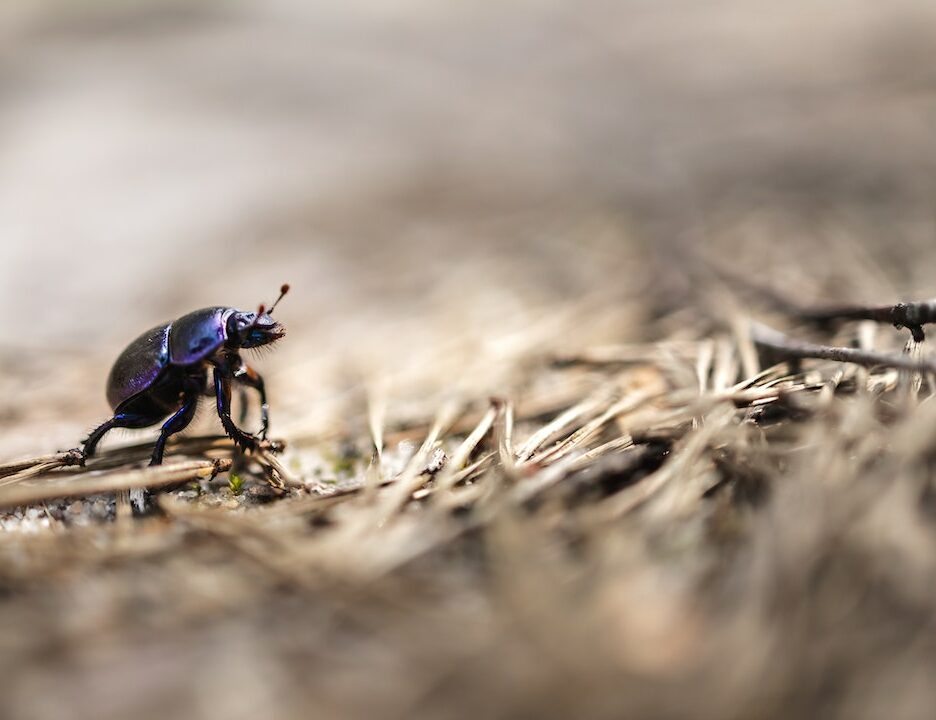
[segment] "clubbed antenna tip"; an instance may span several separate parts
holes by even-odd
[[[284,283],[280,289],[280,294],[269,310],[269,314],[272,314],[278,304],[282,299],[288,292],[291,286],[287,283]]]

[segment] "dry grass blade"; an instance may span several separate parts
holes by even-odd
[[[500,401],[500,411],[495,421],[494,429],[501,466],[508,477],[513,477],[515,473],[515,457],[513,447],[514,415],[513,404],[509,401]]]
[[[554,462],[567,454],[580,448],[600,432],[603,427],[616,418],[634,411],[650,401],[662,395],[656,392],[638,391],[618,401],[596,418],[590,421],[555,446],[539,453],[530,460],[530,464],[543,464],[549,462]]]
[[[448,497],[452,497],[460,483],[477,479],[481,474],[492,466],[496,454],[492,452],[483,456],[473,463],[451,475],[443,485],[438,481],[434,486],[423,488],[413,494],[413,499],[420,499],[431,496],[441,497],[438,503],[444,507],[448,501],[443,498],[447,497],[443,491],[449,491]]]
[[[699,344],[699,350],[696,360],[696,373],[699,391],[700,394],[705,394],[709,387],[709,378],[714,358],[715,348],[715,343],[711,340],[705,340]]]
[[[386,421],[387,403],[387,393],[382,383],[370,389],[368,393],[368,425],[377,458],[378,468],[382,465],[384,448],[384,430]]]
[[[427,464],[430,454],[438,442],[442,434],[457,418],[461,409],[461,404],[456,402],[449,402],[439,412],[420,448],[409,462],[382,503],[378,507],[377,511],[379,515],[378,526],[383,525],[407,503],[412,495],[424,482],[421,476]]]
[[[499,404],[492,402],[490,407],[478,424],[457,448],[445,465],[436,480],[436,487],[440,490],[447,490],[462,480],[464,476],[462,471],[465,465],[478,445],[490,430],[500,411]]]
[[[679,478],[688,477],[691,473],[691,466],[703,456],[705,450],[734,418],[734,413],[726,409],[706,418],[706,422],[690,433],[682,442],[682,446],[675,449],[667,462],[658,470],[634,485],[619,492],[594,509],[602,520],[615,520],[633,511],[651,499],[669,483]]]
[[[634,447],[634,438],[628,434],[611,440],[576,457],[568,465],[568,470],[573,471],[585,468],[594,463],[594,461],[603,456],[612,453],[619,453]]]
[[[517,452],[518,465],[527,462],[542,445],[557,437],[563,431],[575,422],[584,417],[588,417],[608,405],[612,397],[612,392],[606,389],[602,389],[594,395],[571,407],[532,434]]]
[[[603,366],[610,365],[655,365],[659,360],[663,352],[686,358],[691,357],[697,350],[697,343],[682,341],[664,341],[659,343],[609,346],[588,349],[587,351],[574,354],[557,356],[554,361],[558,366],[577,365]]]
[[[717,393],[735,384],[739,369],[734,345],[728,337],[721,337],[716,344],[712,382],[712,389]]]
[[[732,330],[734,339],[737,344],[744,376],[749,378],[757,376],[761,370],[760,363],[755,345],[750,335],[750,320],[737,312],[733,317],[732,324]]]
[[[580,378],[567,378],[561,385],[523,397],[514,410],[518,420],[547,416],[562,412],[570,406],[581,401],[583,390],[588,385]],[[432,429],[433,420],[410,424],[403,429],[385,433],[385,444],[390,445],[406,440],[420,440]],[[487,410],[486,405],[480,402],[477,409],[464,412],[448,428],[449,433],[457,435],[467,434],[480,422]]]

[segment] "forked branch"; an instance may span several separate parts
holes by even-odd
[[[774,309],[792,318],[819,325],[827,325],[835,322],[867,320],[909,329],[915,342],[924,342],[925,336],[922,325],[936,323],[936,299],[887,305],[863,305],[857,304],[835,305],[803,305],[772,289],[758,284],[724,269],[717,269],[718,274],[732,284],[761,298]]]

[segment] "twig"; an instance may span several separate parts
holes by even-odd
[[[904,355],[863,350],[844,347],[822,345],[794,339],[780,332],[759,323],[751,323],[750,331],[752,339],[756,345],[776,352],[787,359],[816,359],[850,363],[868,367],[882,366],[917,372],[936,373],[936,364],[931,360],[915,360]]]
[[[136,488],[156,488],[190,481],[210,478],[229,469],[231,465],[231,460],[220,459],[212,461],[191,461],[100,475],[90,474],[43,480],[41,484],[20,484],[0,491],[0,507],[5,508],[34,504],[42,501],[61,498],[82,497],[94,494],[107,493]]]
[[[908,328],[915,342],[924,342],[925,336],[922,325],[936,322],[936,300],[925,301],[881,306],[831,306],[799,309],[798,316],[804,320],[816,323],[826,323],[841,320],[869,320],[880,323],[891,324],[897,328]]]
[[[304,489],[306,486],[302,479],[290,471],[274,453],[274,449],[268,446],[261,446],[254,452],[254,458],[263,469],[268,480],[271,485],[280,489],[289,488]]]
[[[758,285],[747,279],[719,268],[718,273],[730,282],[760,297],[781,313],[800,320],[816,324],[826,324],[838,321],[850,321],[867,320],[909,330],[915,342],[924,342],[925,336],[922,325],[936,323],[936,299],[888,305],[862,305],[858,304],[809,306],[798,303],[772,289]]]
[[[31,458],[0,465],[0,479],[15,475],[20,479],[42,473],[57,468],[80,465],[83,459],[79,450],[70,450],[64,452]]]

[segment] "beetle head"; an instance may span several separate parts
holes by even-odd
[[[271,317],[272,313],[278,303],[289,290],[289,286],[284,284],[281,289],[280,295],[269,311],[266,311],[264,305],[260,305],[256,312],[247,312],[239,311],[232,313],[228,320],[228,331],[229,343],[232,339],[238,347],[246,349],[264,346],[281,338],[286,334],[283,326]]]

